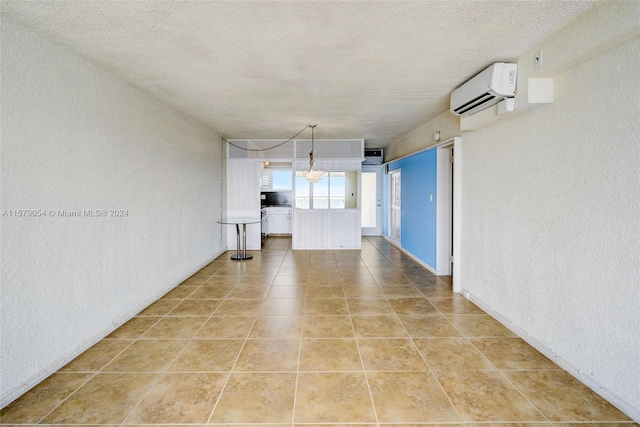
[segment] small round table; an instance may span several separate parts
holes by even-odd
[[[252,259],[253,257],[251,254],[247,255],[246,250],[246,224],[254,224],[262,222],[260,218],[238,217],[231,217],[229,218],[223,218],[217,222],[221,224],[235,225],[237,237],[236,255],[232,255],[231,258],[233,260],[243,260]],[[240,225],[242,225],[242,247],[240,244]]]

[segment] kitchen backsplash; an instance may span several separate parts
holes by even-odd
[[[292,206],[292,191],[273,191],[271,192],[261,192],[261,206]]]

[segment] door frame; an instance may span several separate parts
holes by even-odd
[[[439,217],[444,221],[437,220],[437,236],[442,236],[442,240],[446,242],[441,248],[437,249],[436,259],[443,257],[445,261],[449,263],[453,292],[461,293],[461,282],[462,259],[461,255],[462,227],[461,215],[462,193],[463,147],[461,137],[454,137],[439,144],[435,147],[438,151],[438,179],[448,184],[448,188],[443,189],[442,212]],[[452,162],[450,154],[452,149],[454,154]],[[441,169],[441,161],[444,162]],[[437,191],[440,193],[440,186]]]
[[[445,171],[446,177],[442,177],[441,181],[450,183],[449,190],[441,191],[438,187],[436,196],[444,194],[445,199],[441,204],[445,212],[437,215],[436,234],[447,238],[449,243],[444,245],[445,249],[440,252],[436,250],[436,264],[439,258],[443,258],[446,262],[450,262],[450,273],[452,277],[453,292],[460,293],[462,289],[462,279],[461,275],[462,267],[461,247],[462,235],[462,184],[463,160],[463,142],[461,137],[454,137],[434,145],[393,160],[395,162],[422,152],[434,149],[443,149],[442,158],[446,157],[446,168],[441,168],[439,162],[437,167]],[[387,176],[388,189],[385,196],[389,198],[386,208],[388,233],[390,235],[391,222],[390,177]],[[451,165],[448,153],[452,147],[455,153],[455,163]],[[388,234],[386,237],[394,243]],[[437,176],[440,180],[440,170]],[[446,221],[439,221],[442,217]],[[390,169],[389,174],[393,173]]]
[[[371,165],[367,166],[362,166],[361,174],[376,172],[376,227],[361,227],[361,236],[381,236],[382,234],[382,166],[378,165],[374,166]],[[362,196],[362,183],[360,193]],[[362,204],[360,207],[362,212]]]
[[[388,223],[387,238],[401,247],[402,232],[401,221],[402,191],[401,174],[401,170],[400,168],[391,170],[388,171],[388,198],[389,202],[388,207]],[[399,180],[400,202],[400,223],[399,236],[396,238],[392,237],[392,212],[393,178],[394,176],[398,176],[400,181]]]
[[[436,195],[436,262],[435,269],[437,275],[448,276],[452,274],[452,249],[453,245],[452,236],[452,203],[453,197],[452,162],[451,151],[453,144],[436,148],[437,174],[436,180],[437,184]]]

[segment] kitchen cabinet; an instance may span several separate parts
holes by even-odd
[[[287,207],[267,207],[268,221],[268,234],[292,234],[291,219],[291,208]]]

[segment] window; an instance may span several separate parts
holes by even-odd
[[[272,173],[272,185],[273,191],[292,191],[292,170],[274,170],[270,173]]]
[[[378,220],[378,214],[380,203],[378,188],[378,178],[380,171],[363,171],[361,175],[361,180],[362,184],[361,189],[361,228],[377,228],[379,223]],[[373,235],[379,235],[379,230],[374,230]]]
[[[295,207],[298,209],[354,209],[358,207],[357,191],[358,187],[357,182],[358,176],[358,172],[353,171],[349,172],[326,172],[319,182],[312,184],[305,178],[303,172],[297,172],[295,180]]]
[[[295,179],[295,208],[300,209],[310,209],[311,185],[309,181],[303,176],[301,172],[297,172]]]
[[[329,177],[331,191],[331,196],[329,199],[329,209],[345,209],[346,193],[346,187],[345,172],[332,172]]]

